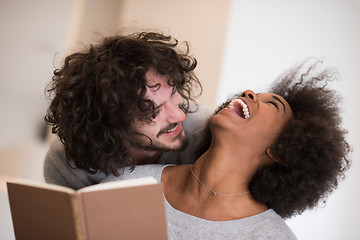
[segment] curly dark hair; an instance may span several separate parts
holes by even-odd
[[[74,53],[66,57],[61,68],[55,70],[51,81],[47,88],[48,97],[51,101],[45,117],[45,122],[52,126],[52,133],[57,133],[65,147],[65,155],[70,166],[85,170],[91,173],[100,172],[118,174],[117,169],[127,166],[134,168],[136,164],[135,160],[126,149],[129,144],[135,144],[133,137],[137,133],[132,130],[131,126],[135,119],[142,121],[152,121],[156,113],[156,107],[154,102],[145,98],[147,87],[160,87],[148,85],[145,76],[149,69],[154,68],[158,73],[168,77],[168,84],[175,87],[184,100],[183,109],[185,113],[189,111],[189,103],[201,94],[202,89],[201,85],[193,71],[197,64],[196,59],[190,56],[188,43],[184,42],[185,50],[179,48],[177,39],[156,32],[142,32],[128,35],[120,35],[104,38],[100,44],[91,46],[84,51]]]
[[[280,163],[263,168],[255,175],[250,184],[250,188],[255,199],[266,204],[284,218],[299,214],[308,209],[314,208],[321,200],[325,201],[327,197],[338,185],[339,180],[343,179],[345,171],[351,166],[348,157],[350,147],[345,138],[347,132],[342,127],[342,120],[340,114],[341,108],[340,103],[341,99],[338,93],[334,90],[327,88],[327,83],[337,78],[337,72],[329,68],[319,69],[320,61],[317,61],[307,68],[306,62],[284,73],[274,85],[270,91],[282,96],[290,105],[295,117],[288,122],[280,135],[270,149],[272,156],[276,159],[280,159]]]
[[[319,69],[320,60],[307,67],[308,61],[303,63],[285,72],[272,86],[269,92],[275,93],[283,97],[291,106],[294,116],[286,125],[282,132],[270,148],[271,156],[280,161],[259,170],[251,180],[249,188],[255,200],[264,204],[273,209],[284,218],[288,218],[294,215],[300,214],[304,211],[316,207],[321,200],[325,202],[328,195],[338,186],[339,181],[345,177],[344,173],[350,166],[348,155],[351,150],[349,145],[345,138],[347,132],[341,127],[342,121],[340,114],[340,95],[335,91],[327,88],[328,82],[337,79],[338,73],[330,68]],[[204,134],[205,141],[198,147],[198,155],[202,154],[209,146],[211,141],[211,133],[208,127]],[[229,104],[229,100],[217,109],[216,113]]]

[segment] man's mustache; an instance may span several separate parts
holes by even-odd
[[[157,135],[157,137],[162,134],[165,133],[170,132],[168,131],[176,127],[177,127],[178,124],[181,124],[179,123],[172,123],[174,124],[170,124],[162,129],[161,129]]]

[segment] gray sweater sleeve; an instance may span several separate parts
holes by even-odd
[[[71,188],[76,190],[82,188],[86,186],[95,184],[100,182],[105,176],[103,173],[91,174],[83,170],[73,168],[67,163],[64,151],[64,146],[58,138],[55,138],[51,143],[48,151],[45,157],[44,166],[44,177],[46,182]]]
[[[165,203],[167,216],[168,238],[170,240],[215,240],[219,239],[226,240],[233,240],[237,239],[242,240],[295,240],[297,239],[295,235],[285,222],[276,212],[271,209],[256,215],[241,219],[225,221],[211,221],[195,217],[177,210],[172,207],[165,199]]]

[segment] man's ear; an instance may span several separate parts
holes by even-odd
[[[273,157],[273,155],[271,153],[270,148],[267,148],[266,150],[266,154],[269,158],[277,163],[281,164],[281,160],[277,158]]]

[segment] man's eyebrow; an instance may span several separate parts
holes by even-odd
[[[161,108],[161,107],[165,105],[165,103],[163,103],[159,105],[156,105],[154,109],[157,110]]]
[[[273,95],[272,97],[276,100],[280,102],[282,104],[284,112],[285,112],[286,108],[285,105],[277,96]]]
[[[171,96],[173,96],[177,91],[177,90],[176,86],[173,86],[172,91],[170,95]],[[156,105],[155,110],[156,110],[160,108],[167,103],[162,103],[158,105]]]

